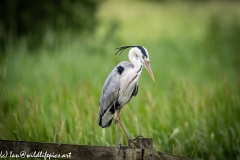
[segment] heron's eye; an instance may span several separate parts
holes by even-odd
[[[142,57],[144,60],[144,55]]]

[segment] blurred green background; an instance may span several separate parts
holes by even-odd
[[[178,155],[197,157],[205,159],[240,159],[240,31],[240,3],[236,1],[133,1],[102,1],[92,0],[88,1],[62,0],[58,1],[2,0],[0,7],[0,80],[0,139],[22,140],[63,143],[117,146],[117,137],[114,125],[104,130],[98,126],[98,103],[102,87],[107,76],[115,65],[122,61],[128,60],[128,51],[124,51],[120,56],[114,56],[117,47],[128,45],[141,45],[147,48],[156,82],[152,81],[145,69],[142,74],[139,81],[139,92],[122,111],[121,120],[132,138],[140,135],[153,138],[155,150]],[[122,143],[126,145],[127,141],[121,132]]]

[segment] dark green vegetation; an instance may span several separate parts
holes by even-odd
[[[97,28],[94,34],[86,36],[73,37],[67,33],[59,33],[58,38],[62,42],[53,48],[48,48],[48,43],[43,44],[42,48],[29,51],[26,46],[28,39],[24,39],[15,45],[10,44],[6,47],[5,56],[1,58],[0,132],[0,139],[11,139],[50,142],[117,146],[117,138],[114,125],[104,130],[98,126],[98,101],[104,81],[111,70],[119,61],[128,60],[127,51],[123,52],[120,56],[114,56],[115,52],[114,48],[125,45],[143,45],[148,49],[152,68],[156,82],[153,82],[147,72],[143,71],[140,81],[139,93],[122,111],[121,120],[132,138],[140,134],[146,137],[153,137],[155,148],[160,151],[186,156],[190,156],[208,159],[240,159],[240,77],[239,73],[240,67],[239,45],[240,41],[240,3],[188,3],[164,4],[141,2],[119,2],[111,1],[102,5],[97,15],[101,23]],[[123,143],[127,145],[126,140],[122,134]]]
[[[57,34],[62,31],[67,32],[80,33],[84,31],[91,31],[95,28],[96,24],[96,12],[100,2],[96,0],[67,0],[69,1],[61,0],[54,1],[44,0],[34,0],[36,1],[28,0],[0,0],[0,50],[5,49],[5,45],[9,42],[13,42],[13,40],[19,40],[24,37],[27,37],[28,41],[28,48],[36,49],[37,47],[41,47],[42,41],[45,41],[49,39],[49,34]],[[60,42],[55,39],[54,43]],[[48,35],[46,32],[47,29]]]

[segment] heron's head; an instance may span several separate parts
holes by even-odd
[[[141,46],[126,46],[122,47],[116,48],[119,49],[117,53],[116,54],[119,52],[120,52],[120,55],[122,51],[127,48],[133,48],[129,51],[131,52],[132,50],[141,61],[144,65],[145,69],[146,68],[150,75],[153,80],[154,81],[155,81],[153,73],[151,68],[150,63],[149,55],[147,49]]]

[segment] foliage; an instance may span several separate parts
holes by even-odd
[[[49,49],[47,44],[34,51],[34,55],[27,47],[24,39],[14,47],[9,43],[5,55],[1,60],[0,111],[0,139],[8,139],[93,145],[105,145],[112,146],[117,145],[117,138],[114,125],[104,130],[98,126],[98,101],[104,81],[111,69],[119,62],[127,59],[127,51],[123,52],[120,56],[114,56],[115,52],[114,48],[127,44],[132,45],[138,44],[146,47],[149,52],[152,68],[156,82],[152,82],[146,71],[141,74],[139,93],[123,108],[120,119],[132,138],[140,135],[153,138],[155,149],[163,152],[186,156],[191,156],[206,159],[240,159],[240,141],[239,137],[240,131],[240,99],[239,62],[238,45],[239,23],[238,19],[240,15],[236,5],[218,3],[192,6],[187,3],[181,4],[163,5],[145,2],[137,3],[133,2],[129,3],[111,1],[104,4],[98,14],[102,23],[93,35],[86,37],[79,37],[71,41],[66,33],[58,35],[62,41],[56,48]],[[231,8],[231,14],[227,17],[219,17],[224,13],[229,11]],[[121,134],[123,144],[127,144],[123,132]],[[125,8],[130,12],[122,12]]]
[[[46,30],[51,30],[53,34],[57,34],[59,31],[66,30],[79,34],[84,31],[88,30],[92,31],[96,25],[96,21],[95,14],[100,3],[95,0],[80,0],[82,1],[74,0],[67,0],[69,1],[61,0],[56,1],[42,0],[34,0],[36,1],[28,0],[2,0],[0,3],[0,36],[1,48],[5,48],[4,47],[8,40],[18,40],[23,37],[28,37],[28,42],[31,47],[36,47],[43,42]]]

